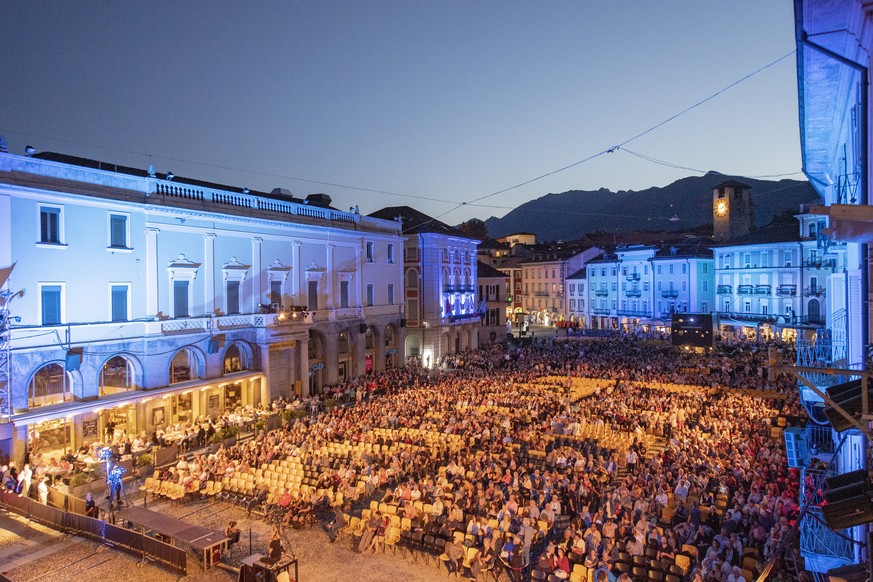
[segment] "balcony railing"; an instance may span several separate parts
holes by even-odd
[[[642,293],[640,289],[632,288],[634,289],[629,289],[625,292],[628,297],[641,297]]]
[[[677,298],[679,295],[679,291],[674,289],[669,289],[661,292],[661,296],[665,298]]]
[[[815,259],[806,259],[803,263],[804,268],[827,270],[836,268],[836,260],[833,258],[826,259],[819,258]]]
[[[775,314],[752,313],[742,312],[730,312],[720,311],[718,312],[722,319],[723,324],[725,318],[735,319],[739,321],[758,322],[768,322],[775,323],[779,316]]]
[[[548,297],[549,295],[548,291],[536,291],[532,293],[532,294],[537,297]]]
[[[651,311],[644,311],[625,309],[617,309],[617,315],[621,316],[641,318],[652,318],[653,315]]]
[[[804,289],[804,296],[816,296],[816,297],[824,295],[825,291],[824,287],[816,286],[809,286]]]
[[[610,308],[602,307],[594,307],[592,310],[593,313],[603,315],[609,314],[611,313],[611,309]]]
[[[732,294],[733,292],[733,287],[730,285],[718,285],[717,288],[717,294],[722,295],[728,294]]]
[[[595,290],[595,295],[598,296],[608,296],[610,291],[606,288],[598,288],[596,289]]]
[[[779,296],[795,296],[797,292],[797,285],[787,285],[783,284],[778,286],[775,293]]]
[[[854,543],[850,537],[846,535],[850,531],[835,532],[829,529],[823,519],[820,507],[810,507],[804,516],[800,528],[800,549],[802,554],[814,554],[818,556],[826,556],[845,561],[845,566],[854,560]]]
[[[351,224],[359,223],[364,219],[358,214],[293,202],[288,202],[270,198],[266,198],[246,193],[216,190],[168,180],[158,179],[154,181],[154,196],[159,197],[190,201],[199,205],[241,208],[277,214],[286,216],[290,215]]]
[[[474,286],[466,285],[443,285],[443,293],[464,293],[475,292],[476,290]]]
[[[771,293],[771,289],[772,289],[771,285],[761,284],[755,286],[755,290],[754,295],[765,295],[769,296]]]
[[[447,321],[450,323],[465,323],[480,318],[480,314],[477,312],[471,312],[473,313],[459,314],[453,314],[443,319],[443,321]]]
[[[738,295],[750,295],[754,294],[754,286],[749,284],[738,285]]]
[[[639,281],[641,277],[642,276],[638,273],[635,272],[627,274],[626,279],[629,281]]]

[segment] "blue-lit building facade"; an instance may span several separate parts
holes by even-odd
[[[9,300],[9,324],[4,330],[0,448],[19,460],[29,442],[44,449],[74,448],[101,439],[108,422],[131,435],[201,416],[220,414],[241,405],[267,404],[279,394],[291,399],[322,391],[323,387],[372,371],[403,364],[403,240],[399,221],[373,218],[332,208],[325,194],[296,199],[289,191],[257,192],[56,154],[16,155],[0,151],[0,266],[16,264],[5,288],[25,291]]]
[[[802,375],[819,389],[851,379],[852,374],[824,374],[824,368],[859,370],[869,364],[867,352],[870,335],[870,274],[868,245],[873,237],[870,183],[870,56],[873,51],[873,22],[869,3],[856,0],[795,0],[800,128],[803,170],[819,194],[822,206],[809,211],[829,216],[823,246],[844,244],[844,266],[829,273],[825,279],[824,326],[798,341],[798,365],[823,370]],[[823,525],[816,491],[806,487],[801,492],[801,501],[812,500],[813,506],[801,525],[800,548],[807,570],[823,572],[835,566],[866,562],[867,525],[855,527],[836,534]],[[812,419],[804,435],[813,452],[826,461],[830,459],[829,451],[839,450],[829,469],[832,474],[841,474],[860,468],[867,468],[869,421],[866,430],[851,429],[837,435],[819,414],[821,397],[801,383],[800,393]],[[817,479],[821,471],[803,468],[804,478]]]
[[[472,238],[455,228],[408,206],[382,208],[369,216],[386,220],[398,220],[402,223],[403,245],[404,340],[405,354],[427,368],[434,368],[444,356],[475,349],[479,346],[479,332],[483,314],[477,288],[478,272],[477,252],[480,241]]]

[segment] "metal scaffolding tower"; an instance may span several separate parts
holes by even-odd
[[[13,412],[11,388],[11,325],[17,318],[13,317],[10,310],[11,302],[17,297],[24,296],[24,290],[14,292],[3,288],[16,264],[6,267],[0,268],[0,423],[9,422]]]

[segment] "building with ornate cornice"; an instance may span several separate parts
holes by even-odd
[[[247,405],[269,404],[279,394],[291,399],[322,391],[323,387],[372,371],[404,364],[402,319],[403,243],[399,222],[337,210],[323,193],[300,200],[281,188],[265,193],[58,154],[15,155],[0,151],[0,266],[16,263],[5,289],[25,292],[8,299],[9,319],[3,330],[5,348],[0,384],[0,448],[20,459],[28,442],[41,450],[74,448],[102,438],[109,423],[131,435]]]

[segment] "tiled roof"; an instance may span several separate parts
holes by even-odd
[[[465,238],[475,240],[459,230],[408,206],[396,206],[392,207],[387,207],[372,213],[368,216],[382,219],[393,220],[398,216],[402,218],[403,233],[434,233]]]
[[[508,277],[508,275],[481,261],[478,261],[477,268],[477,274],[478,278],[504,278]]]

